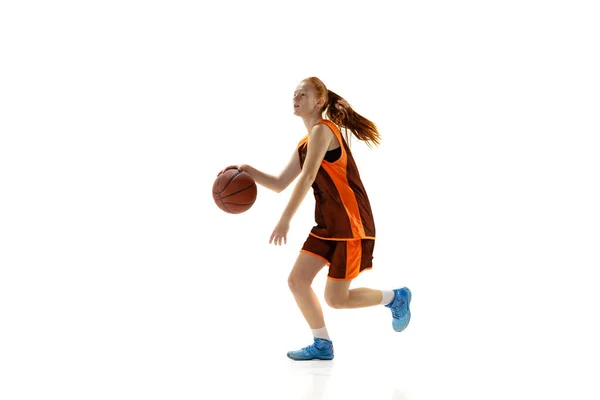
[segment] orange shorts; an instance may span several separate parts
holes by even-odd
[[[327,240],[318,238],[310,234],[304,244],[301,251],[318,257],[324,260],[329,266],[328,277],[332,279],[347,280],[356,278],[363,270],[372,268],[372,263],[375,240],[369,239],[343,240]]]

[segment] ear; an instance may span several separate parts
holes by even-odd
[[[321,108],[324,106],[325,102],[325,101],[324,97],[320,97],[317,103],[317,105],[320,109]]]

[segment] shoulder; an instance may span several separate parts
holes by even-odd
[[[333,130],[325,123],[322,122],[318,122],[312,129],[309,135],[312,138],[318,137],[327,138],[331,138],[335,135],[334,134]]]
[[[327,148],[335,138],[334,134],[328,126],[321,124],[316,124],[311,130],[308,136],[309,136],[308,142],[314,146]]]

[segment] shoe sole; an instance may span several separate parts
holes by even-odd
[[[289,355],[287,355],[288,358],[294,361],[329,361],[333,359],[334,358],[333,356],[330,358],[317,358],[303,359],[299,359],[293,358]]]

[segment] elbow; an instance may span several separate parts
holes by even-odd
[[[286,189],[289,183],[286,183],[284,182],[280,179],[278,179],[274,184],[272,188],[273,191],[277,193],[280,193]]]
[[[305,185],[309,187],[311,186],[316,178],[316,176],[312,176],[307,174],[308,175],[300,175],[300,176],[297,182],[297,185]],[[289,186],[291,182],[277,181],[273,187],[272,190],[276,192],[276,193],[280,193],[282,192]]]

